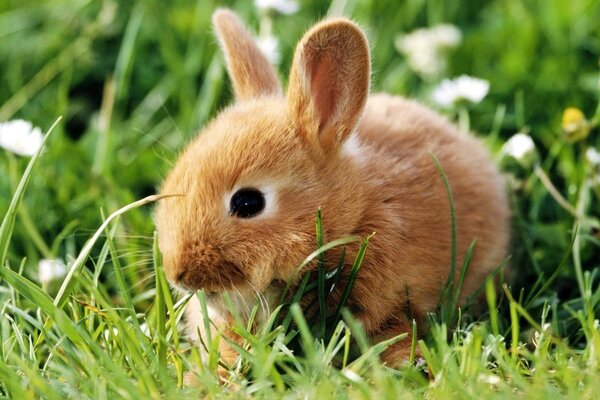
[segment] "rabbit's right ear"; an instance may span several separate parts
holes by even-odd
[[[364,34],[358,26],[349,20],[341,18],[320,23],[307,32],[297,46],[290,75],[287,95],[288,107],[288,115],[300,137],[317,154],[326,155],[336,152],[356,127],[364,109],[369,92],[370,76],[370,59],[368,43]]]
[[[226,9],[219,9],[214,13],[212,18],[215,29],[225,56],[227,66],[237,100],[247,100],[262,95],[281,95],[281,87],[276,74],[266,57],[256,45],[252,36],[234,13]]]

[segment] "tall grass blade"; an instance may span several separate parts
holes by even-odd
[[[454,283],[457,259],[457,234],[456,217],[455,206],[451,187],[442,165],[434,154],[430,152],[430,155],[434,162],[441,176],[448,195],[451,223],[451,249],[450,272],[448,283],[448,287],[454,288]]]
[[[51,298],[33,283],[15,272],[7,268],[0,268],[0,276],[20,293],[33,303],[37,305],[45,313],[79,350],[91,354],[100,361],[107,367],[116,368],[116,367],[96,342],[95,343],[84,329],[74,321],[61,309],[54,304]]]
[[[289,280],[286,285],[280,297],[280,303],[284,303],[288,295],[292,286],[296,281],[301,274],[305,272],[304,269],[309,264],[315,259],[322,253],[336,247],[359,241],[361,239],[357,236],[349,236],[344,238],[338,239],[323,245],[323,246],[313,252],[307,257],[303,261],[296,269],[293,275]]]
[[[327,315],[326,304],[325,282],[326,274],[325,267],[326,257],[326,253],[323,252],[319,254],[317,270],[317,293],[319,309],[319,323],[317,336],[321,336],[324,334],[326,327],[326,319]],[[317,248],[321,248],[324,245],[322,218],[321,209],[319,208],[315,219],[316,231]]]
[[[293,316],[294,320],[299,331],[304,350],[309,359],[315,356],[314,338],[303,314],[299,304],[296,303],[291,305],[290,312]]]
[[[23,199],[25,191],[30,180],[32,172],[43,149],[47,141],[57,125],[61,121],[62,117],[58,117],[54,123],[51,126],[45,135],[38,151],[34,154],[30,160],[13,196],[0,227],[0,268],[4,267],[8,251],[8,247],[13,233],[16,216],[20,205]]]
[[[339,302],[336,309],[334,320],[335,325],[341,318],[342,309],[346,304],[355,281],[358,273],[362,265],[369,241],[374,235],[374,233],[365,238],[361,244],[354,261],[353,266],[350,273],[343,292]]]
[[[166,370],[167,364],[167,350],[165,342],[166,334],[166,313],[164,295],[162,288],[162,284],[157,272],[155,276],[156,292],[156,297],[154,301],[154,309],[156,313],[156,332],[158,332],[158,336],[156,340],[156,352],[158,359],[158,367],[160,371]]]
[[[62,307],[70,294],[75,284],[74,278],[77,273],[79,273],[90,254],[93,247],[111,222],[121,215],[135,208],[169,197],[184,196],[180,194],[164,194],[162,195],[151,195],[125,206],[114,212],[107,218],[90,239],[86,242],[78,256],[72,264],[54,300],[55,305]]]
[[[411,346],[411,350],[410,354],[409,361],[410,364],[414,363],[416,355],[416,350],[418,339],[417,324],[415,320],[413,319],[411,324],[412,328]]]
[[[107,226],[105,230],[106,234],[106,241],[108,244],[116,280],[124,300],[128,313],[137,332],[141,332],[140,326],[131,297],[129,293],[129,286],[126,282],[123,274],[122,267],[113,239],[114,229],[112,233]]]
[[[496,336],[500,335],[499,334],[499,328],[497,304],[497,296],[495,284],[493,278],[488,278],[486,281],[486,288],[485,286],[486,294],[486,299],[488,306],[489,313],[490,319],[490,324],[492,329],[492,333]]]
[[[532,290],[528,296],[525,301],[525,308],[527,309],[541,294],[546,292],[550,287],[552,283],[556,280],[562,271],[567,262],[572,251],[579,231],[578,225],[577,225],[572,236],[570,244],[566,252],[558,265],[550,277],[547,279],[539,290],[535,291]]]
[[[21,376],[6,364],[5,365],[4,360],[0,360],[0,375],[2,378],[1,383],[2,387],[6,388],[6,391],[2,394],[8,396],[5,398],[21,399],[34,398],[34,395],[31,391],[31,387],[27,388],[23,387]]]

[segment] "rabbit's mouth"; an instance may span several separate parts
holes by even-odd
[[[228,315],[235,314],[246,320],[256,311],[254,322],[261,323],[266,322],[279,303],[281,292],[278,285],[271,285],[264,290],[259,292],[250,286],[242,287],[224,291],[217,292],[205,291],[206,311],[208,312],[208,316],[213,322],[223,320]],[[197,296],[193,296],[189,303],[188,317],[192,314],[202,315],[202,306]]]
[[[214,297],[221,293],[235,289],[237,287],[243,286],[247,279],[246,272],[236,264],[226,261],[221,261],[218,265],[205,266],[198,264],[189,264],[180,269],[175,276],[172,276],[172,280],[175,285],[186,291],[191,291],[204,290],[208,297]]]

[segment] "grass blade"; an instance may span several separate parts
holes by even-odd
[[[310,254],[309,256],[305,258],[303,262],[297,267],[295,272],[291,278],[287,283],[285,288],[282,293],[280,297],[280,303],[284,303],[287,297],[292,286],[295,282],[298,277],[304,272],[304,268],[322,253],[327,251],[333,248],[355,242],[361,239],[357,236],[349,236],[347,237],[335,240],[324,245]]]
[[[141,331],[140,325],[136,315],[135,309],[129,291],[129,285],[125,282],[125,278],[122,271],[122,266],[113,240],[114,230],[110,232],[107,226],[105,229],[106,235],[106,239],[111,257],[111,261],[114,267],[115,277],[124,300],[128,312],[131,318],[133,324],[137,332]]]
[[[317,280],[317,293],[319,309],[319,323],[317,336],[321,336],[324,334],[326,327],[326,319],[325,290],[325,273],[326,252],[319,253],[317,272],[318,273]],[[317,215],[315,220],[316,232],[317,248],[321,248],[324,244],[322,218],[321,210],[320,207],[317,211]]]
[[[49,316],[63,333],[82,351],[91,352],[89,344],[91,340],[83,330],[62,310],[54,305],[51,298],[32,282],[8,268],[0,268],[0,276],[17,291],[27,298],[33,303],[39,306],[42,311]]]
[[[100,237],[105,231],[107,226],[116,218],[132,209],[169,197],[184,196],[180,194],[166,194],[162,195],[151,195],[125,206],[114,212],[107,218],[90,239],[86,242],[78,256],[71,266],[61,286],[59,291],[54,300],[54,304],[61,308],[73,289],[75,282],[73,278],[82,269],[85,262],[89,256],[93,247]]]
[[[486,299],[488,306],[489,313],[490,323],[492,329],[492,333],[496,336],[500,335],[499,334],[498,312],[497,307],[497,296],[495,284],[493,278],[488,278],[486,281],[485,291],[486,289]]]
[[[39,149],[37,151],[30,160],[13,196],[10,204],[0,227],[0,268],[4,267],[8,251],[8,247],[11,239],[17,213],[24,196],[24,194],[30,180],[32,172],[43,149],[47,141],[57,125],[61,121],[62,117],[59,117],[51,126],[45,135]]]
[[[154,235],[153,248],[154,257],[155,279],[156,292],[154,308],[156,313],[156,331],[158,332],[157,343],[157,353],[159,368],[160,371],[166,371],[166,314],[165,295],[163,287],[163,282],[164,272],[162,269],[162,265],[158,248],[157,235],[155,231]],[[172,313],[171,318],[175,317]]]
[[[347,301],[349,296],[355,280],[364,259],[365,253],[370,239],[375,234],[371,234],[364,239],[355,258],[355,260],[347,282],[341,297],[340,301],[337,306],[335,314],[334,325],[341,319],[341,315],[342,309],[345,305]]]
[[[430,152],[430,155],[434,162],[441,176],[448,195],[450,209],[451,227],[451,254],[450,273],[448,281],[448,287],[453,288],[455,276],[457,259],[457,234],[456,217],[455,206],[451,186],[441,164],[435,155]]]

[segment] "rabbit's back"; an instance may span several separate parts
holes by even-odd
[[[386,256],[396,261],[396,280],[409,287],[418,298],[417,309],[431,310],[438,303],[440,286],[447,278],[451,255],[451,217],[449,198],[441,173],[435,163],[433,155],[437,158],[449,182],[455,206],[457,237],[457,264],[459,269],[470,244],[476,239],[475,253],[464,285],[463,297],[473,292],[488,274],[501,265],[507,253],[509,238],[509,210],[502,180],[488,153],[479,141],[468,134],[460,132],[444,118],[416,102],[384,94],[377,94],[370,97],[358,129],[359,142],[364,146],[363,152],[370,158],[362,163],[365,170],[365,185],[369,186],[372,195],[367,206],[361,233],[376,231],[386,243],[382,246],[393,251]]]

